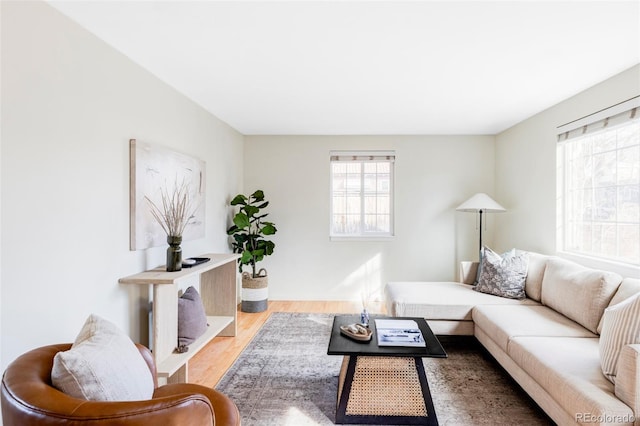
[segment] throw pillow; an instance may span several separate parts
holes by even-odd
[[[484,247],[481,263],[482,270],[477,285],[473,288],[477,291],[507,298],[518,299],[523,299],[526,297],[525,292],[525,287],[528,265],[528,256],[526,252],[521,252],[514,249],[501,255],[497,254],[488,247]]]
[[[640,343],[640,293],[606,309],[604,313],[602,331],[600,336],[599,347],[602,372],[611,382],[615,383],[617,372],[618,360],[623,347],[629,344],[635,344]]]
[[[192,343],[206,331],[208,326],[205,310],[200,296],[197,290],[191,285],[178,300],[178,348],[183,347]]]
[[[53,386],[72,397],[95,401],[129,401],[150,399],[154,391],[154,380],[148,366],[135,345],[127,335],[112,323],[96,315],[90,315],[81,330],[71,348],[67,351],[60,352],[55,355],[51,376]]]

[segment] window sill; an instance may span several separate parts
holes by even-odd
[[[381,242],[392,241],[396,237],[392,236],[330,236],[329,238],[331,242]]]
[[[587,267],[597,269],[618,273],[625,278],[640,278],[640,267],[610,260],[597,258],[568,252],[558,251],[557,255],[562,258],[573,261]]]

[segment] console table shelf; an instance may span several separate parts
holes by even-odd
[[[196,353],[202,349],[209,341],[215,337],[228,325],[234,321],[234,317],[212,316],[207,317],[209,327],[205,333],[189,346],[189,351],[184,353],[173,353],[168,356],[157,366],[158,376],[168,378],[176,374],[183,365],[187,364],[189,359]],[[185,382],[188,380],[181,380]]]
[[[188,361],[211,340],[217,336],[235,336],[237,331],[237,293],[236,286],[237,270],[236,261],[240,256],[236,254],[207,254],[197,257],[206,257],[212,259],[202,264],[174,272],[166,272],[164,266],[119,279],[121,284],[151,285],[153,289],[153,301],[152,348],[157,368],[159,381],[173,383],[188,382]],[[200,280],[200,292],[209,325],[205,333],[189,346],[189,351],[182,353],[175,352],[178,340],[177,328],[178,312],[178,283],[195,276]]]

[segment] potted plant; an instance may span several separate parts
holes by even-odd
[[[183,180],[182,184],[175,183],[173,190],[170,194],[167,188],[160,188],[162,204],[163,205],[159,206],[146,196],[145,197],[150,209],[152,215],[167,235],[167,242],[169,246],[167,249],[166,270],[170,272],[176,271],[180,271],[182,267],[182,250],[180,246],[184,230],[191,219],[200,206],[192,206],[192,198],[189,191],[189,185]]]
[[[269,214],[262,211],[269,205],[269,201],[265,201],[263,190],[257,190],[248,197],[242,194],[236,195],[230,203],[231,206],[239,206],[239,210],[233,218],[233,225],[227,229],[227,234],[233,237],[232,245],[234,253],[242,254],[238,260],[239,270],[242,275],[242,298],[241,311],[246,312],[261,312],[267,309],[268,289],[267,271],[263,268],[257,270],[256,264],[267,256],[272,254],[275,246],[273,242],[264,237],[275,234],[277,230],[274,224],[263,220]],[[251,273],[242,270],[244,265],[250,265]]]

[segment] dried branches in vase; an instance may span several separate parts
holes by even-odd
[[[166,187],[160,189],[162,202],[162,209],[146,196],[145,198],[149,205],[153,216],[163,229],[168,236],[181,236],[189,221],[194,215],[198,207],[192,208],[192,201],[189,190],[189,186],[184,180],[180,185],[176,182],[171,194]]]
[[[176,180],[172,193],[166,188],[160,188],[162,204],[160,207],[148,197],[144,197],[150,207],[151,214],[166,233],[169,246],[167,250],[167,271],[181,271],[182,263],[181,248],[180,248],[183,232],[192,217],[193,218],[199,206],[193,206],[188,184],[184,181],[179,185]]]

